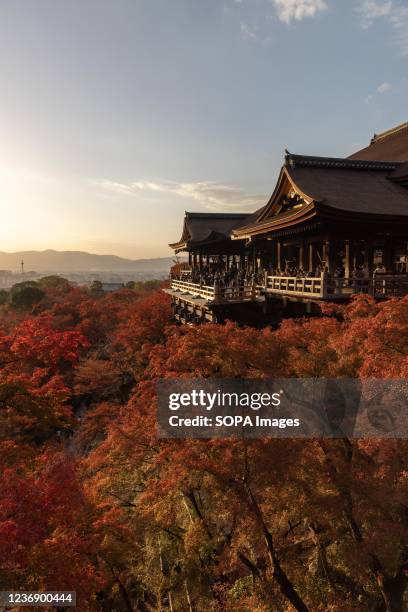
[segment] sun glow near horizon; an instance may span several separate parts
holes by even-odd
[[[0,112],[0,250],[84,250],[133,258],[170,255],[169,242],[179,239],[184,211],[253,211],[265,202],[273,190],[286,147],[292,152],[344,156],[365,145],[373,134],[405,120],[408,89],[405,58],[408,15],[397,2],[387,4],[387,10],[377,12],[373,3],[357,0],[341,2],[315,0],[240,2],[234,1],[201,3],[182,0],[176,3],[123,0],[121,4],[93,0],[75,4],[45,0],[31,2],[0,2],[0,76],[4,84]],[[302,104],[294,93],[292,66],[296,65],[296,92],[302,92]]]

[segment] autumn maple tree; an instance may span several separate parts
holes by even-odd
[[[167,440],[156,437],[156,382],[163,378],[260,378],[287,377],[408,378],[408,297],[377,303],[367,296],[357,296],[349,305],[326,305],[321,317],[284,320],[278,328],[244,328],[228,321],[225,325],[177,326],[172,323],[169,297],[151,287],[135,285],[111,294],[70,287],[52,277],[39,284],[38,300],[20,307],[5,299],[0,308],[0,583],[3,589],[76,590],[81,611],[134,610],[291,612],[401,612],[406,608],[408,580],[407,443],[400,439],[269,439]]]

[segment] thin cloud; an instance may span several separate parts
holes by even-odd
[[[257,27],[255,26],[251,26],[245,22],[241,22],[240,25],[241,34],[244,39],[251,40],[255,40],[257,37]]]
[[[165,185],[153,182],[145,181],[137,181],[139,182],[134,182],[130,184],[130,187],[132,192],[136,189],[143,190],[147,190],[159,192],[165,191],[167,190]]]
[[[408,56],[408,6],[403,6],[399,3],[395,4],[390,0],[380,2],[375,0],[359,0],[356,10],[360,17],[360,24],[363,30],[371,27],[377,19],[383,19],[394,29],[395,40],[403,56]]]
[[[125,195],[131,195],[133,192],[130,185],[127,185],[122,183],[106,180],[102,180],[97,182],[97,183],[102,189],[120,194]]]
[[[360,4],[356,10],[359,14],[361,18],[361,26],[363,29],[367,29],[373,24],[374,20],[382,17],[386,17],[390,15],[392,10],[392,0],[387,0],[384,2],[378,2],[375,0],[360,0]]]
[[[255,194],[247,192],[236,186],[206,181],[181,183],[169,182],[136,181],[128,183],[121,183],[107,180],[103,180],[98,182],[101,188],[121,195],[135,195],[140,192],[170,194],[196,201],[206,208],[215,212],[233,210],[252,210],[257,208],[265,202],[266,196],[262,194]]]
[[[276,9],[279,20],[288,24],[293,20],[300,21],[308,17],[314,17],[318,12],[327,10],[328,6],[325,0],[272,0],[273,3]]]
[[[245,40],[255,42],[262,45],[267,46],[271,44],[272,40],[267,27],[268,22],[277,18],[282,23],[289,24],[294,21],[299,22],[306,18],[310,18],[315,16],[319,13],[328,9],[328,4],[326,0],[257,0],[257,4],[261,7],[261,13],[257,16],[251,11],[250,3],[243,0],[230,0],[231,4],[228,7],[234,6],[240,16],[238,20],[241,36]],[[229,13],[229,9],[224,11]],[[271,13],[271,7],[274,9]],[[248,17],[250,13],[252,17]]]
[[[408,56],[408,7],[398,6],[392,12],[389,18],[389,20],[394,30],[396,38],[397,43],[403,56]]]
[[[394,87],[388,82],[384,82],[377,86],[375,92],[369,94],[365,99],[365,104],[367,104],[371,103],[374,99],[375,95],[382,95],[386,93],[391,91]]]
[[[377,92],[380,94],[386,93],[386,92],[391,90],[392,89],[392,85],[390,83],[386,82],[383,83],[377,87]]]

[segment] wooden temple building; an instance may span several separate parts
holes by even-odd
[[[367,293],[379,299],[408,294],[408,122],[382,134],[375,135],[368,146],[347,158],[334,158],[291,154],[287,151],[274,191],[265,206],[253,213],[186,213],[181,239],[170,245],[176,253],[187,252],[190,261],[174,270],[168,292],[172,297],[174,317],[182,323],[197,323],[207,321],[222,321],[228,318],[261,325],[279,318],[283,313],[292,314],[318,313],[321,301],[348,301],[354,293]]]

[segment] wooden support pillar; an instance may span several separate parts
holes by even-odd
[[[351,278],[354,267],[354,262],[353,245],[352,241],[346,239],[345,244],[345,278]]]
[[[269,250],[267,250],[263,252],[262,261],[262,268],[265,269],[270,269],[271,263],[271,254]]]
[[[330,239],[329,266],[329,273],[332,277],[336,271],[341,265],[340,257],[340,253],[341,249],[339,241],[336,239]]]
[[[203,265],[203,258],[201,250],[199,253],[199,268],[201,272]]]
[[[368,271],[369,261],[368,242],[366,241],[364,241],[364,250],[363,263],[363,267],[365,272]]]
[[[188,261],[190,268],[192,264],[192,255],[190,251],[188,254]]]
[[[322,273],[321,271],[321,289],[320,294],[322,298],[325,298],[327,295],[328,274],[328,272],[327,271],[323,271]]]
[[[275,240],[271,240],[273,241],[268,241],[268,245],[270,252],[270,268],[274,270],[275,270],[277,266],[276,259],[276,253]]]
[[[305,270],[305,246],[304,242],[302,242],[299,248],[299,258],[298,265],[299,269]]]
[[[310,272],[314,272],[315,256],[315,246],[313,243],[309,243],[308,248],[308,271]]]
[[[334,274],[335,263],[334,250],[333,248],[330,248],[330,244],[329,240],[325,240],[323,243],[323,258],[324,264],[327,268],[330,274]]]
[[[373,272],[374,268],[373,259],[374,250],[373,245],[371,240],[369,240],[365,242],[364,253],[364,270],[371,276]]]
[[[277,264],[278,268],[282,271],[283,270],[282,261],[282,245],[280,241],[278,240],[276,244],[276,251],[277,255],[276,256]]]
[[[386,269],[387,272],[392,272],[393,270],[393,264],[392,249],[391,245],[387,242],[384,248],[384,265]]]
[[[322,253],[322,263],[325,267],[329,268],[330,266],[330,245],[329,241],[325,241],[323,242]]]

